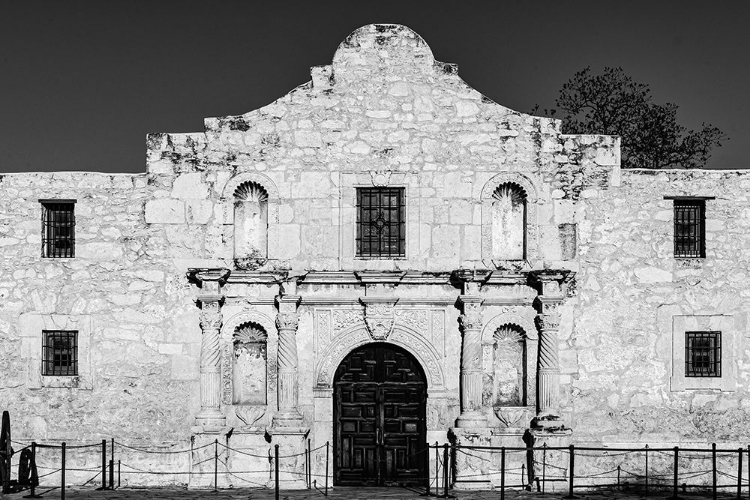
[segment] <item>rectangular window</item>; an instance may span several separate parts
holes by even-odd
[[[49,201],[42,201],[42,257],[47,258],[71,258],[75,256],[75,219],[74,210],[75,202],[69,201],[59,201],[51,200]]]
[[[686,364],[685,371],[685,377],[721,377],[721,332],[710,331],[708,332],[685,332],[685,343],[686,352],[685,359]]]
[[[404,188],[357,188],[357,220],[356,251],[357,257],[380,258],[405,257],[405,219]]]
[[[43,356],[42,373],[46,376],[74,376],[78,375],[78,331],[46,330],[43,333]]]
[[[684,199],[682,200],[674,200],[674,256],[678,258],[705,258],[705,200],[692,200]]]

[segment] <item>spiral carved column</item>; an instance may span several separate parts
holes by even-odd
[[[279,312],[276,319],[279,340],[278,349],[278,412],[274,418],[273,423],[274,427],[283,427],[298,426],[302,424],[302,416],[298,408],[298,362],[296,336],[299,318],[297,312],[297,308],[301,298],[296,295],[282,295],[277,298]]]
[[[461,358],[461,413],[456,422],[456,426],[465,428],[474,427],[487,427],[486,417],[482,411],[482,351],[481,332],[482,324],[481,297],[477,296],[461,295],[460,300],[463,307],[463,313],[459,318],[463,335]]]
[[[199,297],[201,304],[200,324],[202,331],[200,362],[200,385],[201,409],[196,418],[196,423],[204,427],[220,427],[226,424],[226,419],[220,410],[221,375],[220,368],[220,353],[219,344],[222,319],[220,301],[221,295],[207,295]]]
[[[549,312],[545,314],[539,314],[536,319],[540,332],[539,344],[538,385],[537,395],[538,399],[538,412],[540,416],[551,415],[558,415],[559,384],[560,370],[559,360],[558,333],[560,318],[558,312]]]

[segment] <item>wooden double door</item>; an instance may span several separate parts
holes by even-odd
[[[364,345],[350,353],[337,369],[334,385],[334,483],[338,485],[365,485],[372,486],[405,485],[422,486],[425,482],[427,457],[426,444],[426,383],[422,369],[410,354],[397,347],[381,343]]]

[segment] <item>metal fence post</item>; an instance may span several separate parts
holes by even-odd
[[[274,464],[275,472],[275,500],[279,500],[279,446],[277,443],[275,446],[275,466]]]
[[[435,447],[435,472],[436,476],[435,495],[438,496],[439,492],[440,477],[439,472],[439,444],[436,440]]]
[[[711,499],[716,500],[716,443],[711,443],[711,467],[713,475],[713,486],[711,494]]]
[[[617,488],[619,492],[621,489],[621,478],[620,480],[621,474],[621,467],[619,464],[617,467]]]
[[[118,473],[117,488],[119,488],[121,484],[121,460],[118,459]]]
[[[66,443],[62,441],[61,446],[61,500],[65,500],[65,472],[66,450]]]
[[[742,465],[743,457],[743,449],[739,447],[738,452],[738,461],[737,484],[737,499],[739,500],[741,499],[742,479],[742,475],[743,469]]]
[[[564,498],[575,498],[573,491],[574,491],[574,480],[575,450],[574,445],[571,444],[569,447],[569,494]]]
[[[426,464],[427,479],[425,496],[431,496],[431,481],[430,474],[429,459],[429,455],[431,448],[431,447],[428,442],[426,450],[427,454],[427,458],[425,462]]]
[[[448,497],[448,474],[449,452],[449,448],[447,442],[444,445],[443,481],[443,497]]]
[[[103,490],[107,490],[106,477],[106,447],[107,443],[106,439],[102,439],[102,450],[101,448],[102,454],[101,463],[102,485],[99,489]]]
[[[673,479],[673,499],[677,500],[678,496],[678,459],[679,449],[676,445],[674,448],[674,456]]]
[[[546,442],[544,443],[543,444],[543,450],[542,473],[542,483],[541,487],[542,491],[542,494],[545,494],[546,484],[546,460],[547,446]]]
[[[37,444],[33,441],[31,446],[32,454],[31,479],[30,495],[28,496],[31,498],[41,498],[35,494],[35,488],[38,483],[38,474],[36,464],[36,450]]]
[[[506,451],[505,447],[501,447],[501,467],[500,490],[500,500],[504,500],[505,496],[505,479],[506,457]]]
[[[109,464],[110,471],[109,480],[109,488],[113,490],[115,489],[114,484],[114,451],[115,441],[113,437],[111,440],[111,445],[110,456],[111,456]]]
[[[217,485],[218,485],[217,481],[218,477],[218,439],[215,439],[215,446],[214,467],[214,492],[218,491]]]
[[[327,441],[326,444],[326,461],[325,482],[325,495],[327,498],[328,494],[328,482],[329,460],[329,441]]]
[[[647,494],[648,492],[649,485],[648,466],[648,444],[646,444],[645,447],[645,490]]]

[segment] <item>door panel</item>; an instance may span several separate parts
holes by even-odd
[[[335,430],[334,455],[334,480],[337,485],[384,485],[399,484],[422,485],[427,455],[422,453],[426,440],[425,414],[426,386],[421,369],[409,354],[402,350],[386,344],[370,344],[352,352],[338,367],[334,384],[334,420]]]

